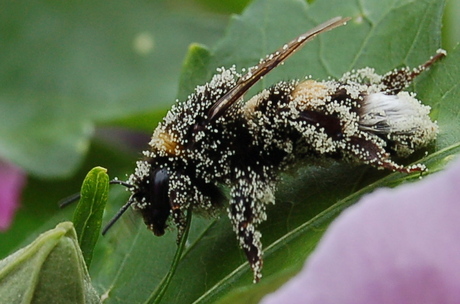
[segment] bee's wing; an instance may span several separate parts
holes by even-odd
[[[273,69],[291,55],[299,48],[319,34],[343,25],[351,18],[335,17],[301,35],[283,46],[275,52],[260,61],[258,65],[249,69],[249,72],[240,78],[235,86],[223,96],[209,109],[207,122],[211,122],[217,119],[234,103],[241,97],[256,83],[265,75],[269,73]]]

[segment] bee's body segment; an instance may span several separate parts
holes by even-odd
[[[343,24],[347,19],[335,18],[287,44],[277,52],[263,60],[247,74],[242,76],[236,72],[235,68],[219,70],[209,83],[196,88],[186,101],[174,105],[154,132],[150,143],[151,149],[144,152],[145,158],[137,162],[137,168],[128,181],[132,194],[129,203],[141,212],[148,227],[158,235],[163,234],[169,217],[177,227],[180,236],[185,224],[184,212],[190,208],[201,213],[214,214],[223,206],[224,197],[220,189],[222,185],[230,188],[230,198],[228,213],[239,243],[244,251],[253,270],[255,282],[261,278],[262,258],[261,235],[256,227],[266,219],[266,205],[275,202],[274,194],[279,172],[293,166],[300,160],[310,157],[335,157],[401,172],[423,171],[424,166],[404,167],[392,161],[390,155],[406,155],[434,140],[438,127],[429,118],[429,107],[423,105],[412,95],[402,91],[412,79],[443,55],[439,53],[424,65],[412,70],[406,68],[390,72],[383,76],[378,75],[368,68],[345,74],[340,80],[315,81],[310,79],[302,81],[281,82],[262,91],[245,102],[241,98],[251,86],[308,40],[320,33]]]

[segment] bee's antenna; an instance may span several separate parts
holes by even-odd
[[[60,208],[64,208],[73,203],[79,200],[81,197],[80,193],[75,193],[59,201],[58,204]],[[123,181],[116,179],[112,179],[114,180],[109,181],[109,184],[118,184],[126,187],[127,188],[131,188],[134,186],[133,185]]]
[[[80,193],[75,193],[65,198],[60,200],[58,203],[59,207],[62,208],[66,207],[71,204],[79,200],[80,198]]]
[[[105,234],[110,228],[121,216],[128,208],[128,207],[134,202],[130,199],[117,213],[109,222],[104,228],[101,235],[105,235]],[[76,193],[74,194],[69,196],[63,199],[58,203],[60,208],[63,208],[77,201],[81,198],[81,194],[80,193]],[[116,179],[114,179],[110,181],[109,180],[109,184],[118,184],[123,186],[129,189],[130,188],[134,187],[135,186],[127,182]]]
[[[123,186],[127,188],[130,188],[135,187],[133,185],[127,182],[116,179],[112,179],[114,180],[109,181],[109,184],[118,184]]]
[[[126,204],[122,206],[112,219],[106,224],[102,231],[102,235],[105,235],[107,232],[113,225],[123,214],[134,202],[132,199],[129,199],[129,200]]]

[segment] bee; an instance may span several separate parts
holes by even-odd
[[[143,152],[143,159],[137,161],[135,170],[126,181],[112,181],[127,187],[131,194],[129,199],[106,228],[104,232],[131,206],[140,212],[147,227],[157,236],[162,236],[169,225],[177,226],[179,239],[185,228],[185,215],[188,210],[214,215],[219,213],[226,199],[221,189],[228,188],[230,196],[227,211],[238,242],[245,254],[254,274],[254,282],[260,281],[263,262],[263,253],[259,225],[267,219],[266,208],[275,202],[275,191],[279,178],[279,173],[296,166],[300,161],[321,157],[327,157],[369,165],[378,168],[407,173],[425,171],[423,163],[406,167],[393,161],[390,156],[406,156],[420,148],[426,146],[436,138],[438,127],[429,117],[430,108],[416,99],[414,94],[403,91],[415,77],[446,54],[441,50],[425,63],[414,69],[406,67],[379,76],[370,67],[346,73],[338,80],[315,81],[311,79],[279,82],[245,101],[242,96],[257,82],[315,36],[345,24],[350,18],[336,17],[316,27],[286,44],[241,75],[234,68],[220,68],[208,83],[198,87],[185,101],[175,104],[155,129],[147,150]]]

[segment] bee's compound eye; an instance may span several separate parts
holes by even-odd
[[[168,194],[169,174],[166,169],[156,169],[152,175],[152,180],[151,180],[153,187],[153,197],[154,201],[156,201],[161,205],[166,205],[170,206],[169,201]]]
[[[169,172],[165,169],[154,169],[150,177],[150,181],[144,192],[146,203],[144,208],[140,208],[145,223],[148,227],[156,236],[160,236],[164,234],[166,226],[166,222],[170,214],[171,207],[168,194],[169,188]]]

